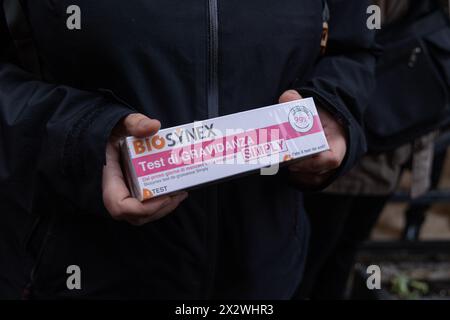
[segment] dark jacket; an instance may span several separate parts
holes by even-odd
[[[301,193],[287,183],[286,170],[275,176],[255,175],[192,191],[188,200],[170,216],[140,228],[111,220],[102,203],[101,176],[105,158],[105,144],[112,127],[128,113],[139,111],[159,120],[167,127],[275,103],[284,90],[297,87],[304,96],[314,96],[320,104],[341,119],[348,132],[348,155],[340,171],[346,171],[365,150],[365,143],[359,123],[367,95],[371,91],[374,59],[371,53],[372,36],[366,27],[366,1],[331,0],[330,42],[326,56],[319,57],[322,27],[322,2],[317,0],[255,1],[188,1],[46,0],[25,2],[45,78],[40,80],[17,65],[4,21],[0,21],[0,175],[2,228],[10,233],[1,239],[1,259],[0,286],[21,287],[25,282],[21,276],[29,273],[28,266],[32,267],[30,286],[32,297],[188,298],[289,298],[296,288],[304,259],[308,230],[302,207]],[[66,8],[73,3],[82,9],[82,30],[66,29]],[[68,265],[79,265],[82,271],[82,290],[69,291],[66,286]],[[26,252],[19,251],[26,244]],[[26,258],[27,264],[18,264]]]
[[[398,8],[394,14],[387,9],[386,23],[377,34],[376,39],[378,47],[382,49],[376,69],[377,79],[376,86],[364,117],[369,151],[375,154],[392,151],[437,130],[448,122],[450,118],[450,22],[447,15],[436,0],[427,0],[423,1],[394,1]]]

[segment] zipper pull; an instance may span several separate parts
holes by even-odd
[[[414,68],[418,60],[419,55],[423,52],[422,51],[421,47],[417,47],[413,49],[410,56],[408,64],[409,68]]]
[[[326,52],[328,42],[329,34],[329,26],[327,21],[324,21],[323,24],[323,28],[321,42],[321,53],[323,56]]]
[[[321,42],[321,49],[320,51],[323,56],[326,52],[329,36],[329,25],[328,23],[330,19],[330,12],[327,0],[323,0],[323,13],[322,11],[323,26]]]

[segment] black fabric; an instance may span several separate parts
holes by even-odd
[[[41,75],[41,70],[39,58],[33,39],[30,27],[20,0],[3,0],[3,6],[5,13],[5,21],[6,23],[15,46],[17,55],[19,57],[21,65],[24,69],[39,76]]]
[[[366,109],[364,121],[366,125],[369,147],[373,151],[389,150],[414,139],[439,126],[448,111],[446,103],[450,82],[448,80],[449,65],[450,33],[447,20],[438,9],[436,1],[411,1],[407,14],[400,20],[391,25],[386,26],[377,34],[377,42],[384,50],[377,65],[377,88],[370,101],[370,106]],[[310,247],[304,274],[304,279],[295,296],[296,299],[340,299],[344,297],[347,281],[353,265],[358,246],[368,237],[380,214],[389,196],[361,196],[330,194],[314,194],[305,196],[305,206],[311,221],[311,234]],[[422,50],[412,68],[407,66],[416,47]]]
[[[224,183],[217,187],[217,201],[208,197],[209,187],[192,191],[189,198],[171,215],[157,222],[139,228],[111,220],[102,204],[101,177],[106,141],[111,129],[120,119],[136,110],[159,120],[167,127],[207,118],[208,30],[206,1],[177,1],[60,0],[56,1],[24,1],[46,80],[42,81],[18,67],[4,21],[0,21],[0,201],[3,205],[1,227],[13,231],[1,238],[0,284],[16,279],[8,287],[20,296],[25,282],[30,282],[31,298],[117,298],[192,299],[216,296],[231,298],[290,298],[300,280],[299,271],[303,265],[308,229],[302,206],[301,193],[287,184],[286,171],[272,177],[255,175]],[[360,122],[367,96],[373,85],[372,35],[365,26],[366,1],[329,1],[331,20],[329,52],[324,58],[319,55],[322,30],[322,4],[318,1],[231,1],[218,1],[219,19],[219,114],[227,114],[275,103],[284,90],[294,87],[322,98],[328,109],[342,120],[349,133],[348,155],[342,169],[347,170],[366,149]],[[82,290],[69,291],[66,286],[66,268],[74,263],[82,269]],[[66,29],[66,7],[78,4],[82,11],[82,30]],[[21,264],[26,235],[28,234],[27,264]],[[38,224],[33,223],[36,217],[46,217]],[[8,261],[12,261],[17,268],[10,268]]]
[[[310,244],[303,279],[293,299],[332,300],[344,299],[349,276],[353,267],[358,248],[369,236],[385,205],[389,198],[388,196],[352,196],[324,194],[312,194],[305,196],[305,207],[311,222],[311,235]]]
[[[391,195],[381,196],[361,196],[330,194],[309,194],[304,196],[305,207],[311,224],[311,234],[310,245],[302,283],[296,293],[295,299],[334,300],[347,298],[349,279],[355,263],[355,259],[361,244],[368,239],[376,223]],[[406,221],[403,237],[407,240],[417,240],[425,218],[425,214],[431,205],[417,204],[413,201],[405,213]],[[446,152],[442,152],[435,155],[431,180],[432,189],[438,185],[445,162]]]
[[[367,137],[370,151],[377,152],[392,150],[438,128],[450,117],[450,23],[440,8],[431,5],[433,1],[424,1],[421,7],[412,5],[409,14],[403,19],[382,29],[377,36],[377,42],[383,50],[377,65],[377,84],[365,116],[366,122]]]

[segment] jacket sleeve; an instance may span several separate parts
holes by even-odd
[[[330,13],[329,28],[329,39],[326,53],[318,61],[311,75],[303,85],[296,88],[305,97],[314,97],[318,104],[332,113],[345,125],[348,135],[348,148],[345,160],[336,176],[340,175],[349,170],[366,150],[366,144],[362,125],[364,109],[375,84],[374,74],[375,70],[374,31],[370,31],[366,24],[368,16],[366,12],[370,1],[352,0],[328,0]]]
[[[53,84],[41,81],[35,76],[25,71],[18,65],[13,44],[7,29],[0,0],[0,189],[7,192],[24,206],[31,208],[33,196],[36,192],[55,194],[69,204],[66,209],[72,208],[79,212],[97,212],[105,210],[103,205],[101,187],[102,170],[105,160],[105,146],[111,130],[120,119],[133,112],[131,108],[101,92],[90,92],[63,85]],[[43,189],[51,188],[52,192]]]

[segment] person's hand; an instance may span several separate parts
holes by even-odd
[[[104,205],[114,219],[127,221],[131,224],[140,226],[163,217],[175,210],[181,202],[187,198],[187,192],[181,192],[152,199],[142,202],[132,197],[127,187],[120,163],[120,159],[119,142],[121,138],[127,136],[146,137],[155,134],[160,128],[160,122],[149,118],[144,115],[135,113],[128,116],[118,123],[114,128],[107,144],[106,155],[106,164],[103,170],[103,175],[102,184]]]
[[[308,188],[318,187],[327,181],[340,166],[345,157],[347,149],[346,134],[344,127],[328,112],[318,106],[318,113],[327,139],[329,144],[330,150],[318,154],[298,161],[289,166],[290,174],[291,178],[297,185]],[[301,95],[296,90],[287,90],[280,98],[280,103],[301,99]]]

